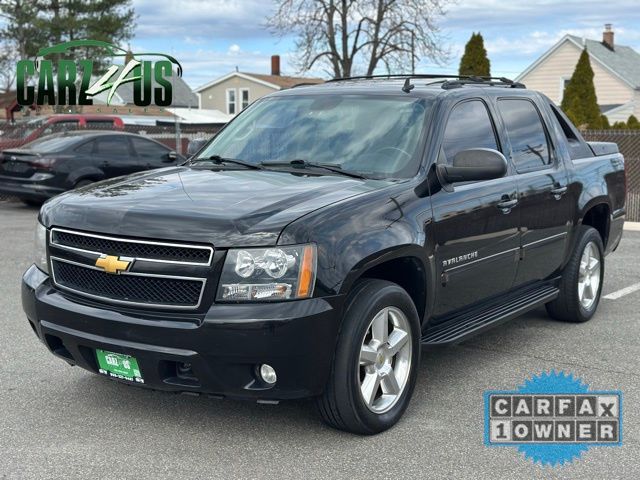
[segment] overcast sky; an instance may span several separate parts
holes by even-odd
[[[640,0],[459,0],[450,4],[446,16],[438,23],[451,51],[450,64],[439,66],[424,60],[418,67],[418,72],[445,73],[456,72],[464,45],[473,31],[480,31],[484,37],[494,75],[514,77],[565,34],[570,33],[583,37],[601,39],[604,23],[613,23],[617,43],[631,46],[640,52]],[[193,88],[234,70],[236,66],[243,72],[269,73],[271,54],[281,54],[283,75],[297,73],[291,57],[295,52],[292,38],[277,38],[264,27],[265,19],[271,12],[273,3],[268,0],[132,0],[139,20],[135,36],[131,43],[134,51],[160,51],[173,54],[183,65],[185,79]]]

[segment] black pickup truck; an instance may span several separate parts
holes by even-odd
[[[52,198],[42,207],[37,228],[35,264],[23,276],[22,303],[32,329],[51,352],[69,363],[123,382],[163,390],[276,403],[290,398],[315,397],[323,420],[337,428],[362,434],[374,434],[393,426],[405,411],[415,385],[421,349],[458,342],[543,304],[554,319],[581,323],[594,316],[602,288],[605,256],[619,245],[625,216],[624,159],[614,144],[587,143],[562,112],[547,97],[506,79],[413,77],[349,79],[285,90],[261,99],[240,114],[186,164],[105,181]]]

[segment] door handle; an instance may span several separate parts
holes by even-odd
[[[502,213],[506,214],[510,213],[513,208],[518,204],[518,200],[516,199],[513,199],[509,200],[505,200],[498,203],[497,206],[502,212]]]
[[[563,195],[568,191],[568,187],[566,186],[561,186],[563,187],[558,187],[551,190],[551,194],[553,195],[556,200],[560,200]]]

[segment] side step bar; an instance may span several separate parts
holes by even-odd
[[[423,347],[446,345],[459,342],[517,317],[530,310],[555,299],[560,292],[556,287],[549,285],[542,285],[513,296],[498,304],[465,313],[427,329],[421,340]]]

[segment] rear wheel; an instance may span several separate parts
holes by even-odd
[[[412,300],[405,290],[393,283],[381,280],[367,279],[358,284],[347,300],[347,307],[329,381],[325,391],[318,401],[319,411],[324,421],[333,427],[355,433],[368,435],[378,433],[392,427],[401,417],[408,405],[416,381],[420,352],[420,326],[417,312]]]
[[[579,226],[577,244],[563,273],[560,285],[560,294],[557,299],[546,305],[547,311],[551,317],[559,320],[573,322],[585,322],[592,318],[599,304],[604,274],[604,250],[602,240],[599,233],[592,226]]]

